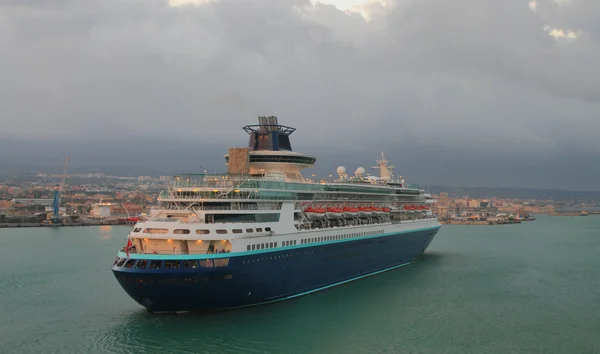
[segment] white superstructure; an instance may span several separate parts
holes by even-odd
[[[348,176],[343,166],[337,167],[338,181],[317,181],[305,178],[300,171],[315,164],[316,157],[292,151],[289,136],[295,129],[277,124],[276,117],[260,117],[260,125],[243,127],[250,135],[249,147],[232,149],[225,155],[229,173],[219,174],[192,174],[175,176],[172,185],[158,197],[159,205],[151,211],[146,219],[137,223],[129,235],[134,247],[129,252],[148,254],[207,254],[251,252],[257,250],[341,241],[352,238],[372,237],[395,233],[409,232],[440,225],[430,209],[433,199],[417,186],[406,185],[401,178],[395,179],[384,155],[377,162],[381,177],[365,176],[364,168],[358,168],[354,176]]]

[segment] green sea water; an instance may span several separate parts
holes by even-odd
[[[409,266],[292,300],[253,308],[208,314],[151,315],[128,297],[115,280],[110,269],[118,248],[124,245],[129,227],[97,227],[0,229],[0,353],[562,353],[600,353],[600,217],[558,217],[542,216],[536,221],[515,225],[487,226],[443,226],[424,256]]]

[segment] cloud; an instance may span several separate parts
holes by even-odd
[[[64,140],[76,142],[126,137],[192,140],[204,144],[227,141],[234,145],[240,138],[239,126],[255,123],[256,115],[271,114],[281,116],[281,123],[298,127],[304,139],[317,146],[353,151],[383,145],[459,147],[520,154],[524,151],[555,154],[576,149],[600,153],[600,144],[593,134],[600,128],[600,76],[595,59],[600,56],[599,1],[585,0],[558,2],[551,0],[435,0],[359,1],[348,7],[305,0],[221,0],[184,2],[173,0],[58,0],[50,1],[4,1],[0,6],[0,103],[3,135],[19,139]]]

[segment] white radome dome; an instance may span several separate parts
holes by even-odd
[[[360,176],[366,175],[365,174],[366,172],[364,168],[363,167],[359,167],[355,172],[355,175]]]
[[[344,175],[346,174],[346,170],[344,166],[339,166],[337,169],[337,174],[340,175]]]

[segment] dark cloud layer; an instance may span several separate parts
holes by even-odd
[[[363,157],[368,164],[381,149],[432,184],[443,178],[482,185],[542,181],[546,187],[564,186],[565,177],[558,166],[564,165],[573,184],[592,186],[591,167],[599,162],[600,71],[596,63],[600,53],[599,2],[590,0],[538,1],[533,12],[525,0],[403,0],[386,7],[371,4],[370,21],[355,13],[342,12],[333,6],[298,0],[219,0],[196,5],[172,7],[166,0],[58,0],[50,1],[5,1],[0,3],[0,100],[2,128],[0,136],[25,143],[33,141],[61,142],[85,155],[87,148],[103,143],[135,141],[136,147],[123,149],[122,155],[109,158],[150,156],[173,140],[192,148],[200,155],[210,146],[225,146],[246,141],[238,127],[255,123],[257,114],[278,114],[282,123],[299,127],[295,144],[327,157],[319,160],[333,164]],[[552,29],[576,32],[576,39],[550,37]],[[431,166],[442,166],[451,177],[439,176]],[[16,160],[16,153],[4,157]],[[221,155],[212,158],[220,164]]]

